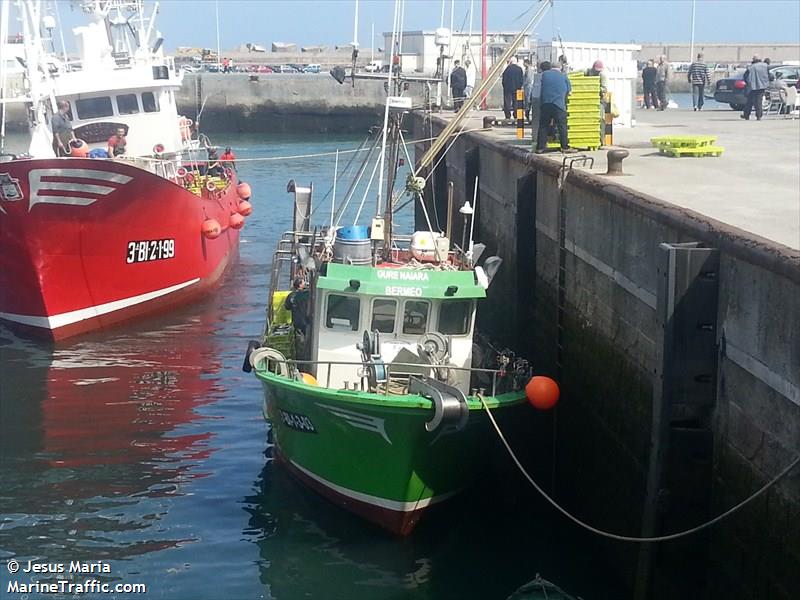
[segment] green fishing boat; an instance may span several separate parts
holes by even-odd
[[[425,511],[467,487],[481,472],[493,432],[487,411],[502,416],[524,408],[531,369],[528,362],[507,351],[497,352],[475,332],[476,314],[503,259],[493,256],[484,259],[484,246],[473,242],[475,198],[462,200],[460,210],[448,209],[448,222],[459,212],[464,218],[461,246],[451,241],[451,228],[441,232],[431,226],[422,197],[426,181],[420,173],[440,151],[450,132],[434,142],[400,188],[395,190],[400,156],[411,157],[402,140],[402,120],[411,108],[406,78],[393,70],[387,77],[388,91],[383,128],[373,130],[357,179],[370,169],[379,175],[375,213],[367,225],[358,225],[359,210],[352,225],[339,225],[356,188],[353,184],[325,227],[312,229],[312,186],[303,187],[290,180],[287,191],[294,195],[294,225],[279,241],[273,259],[266,327],[261,339],[249,344],[244,366],[264,384],[264,414],[271,424],[277,459],[298,479],[343,507],[399,535],[409,534]],[[418,205],[427,222],[428,230],[397,234],[394,218],[403,197]],[[469,110],[470,102],[450,126],[451,131]],[[331,73],[341,81],[345,71]]]

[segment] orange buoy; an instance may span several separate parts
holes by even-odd
[[[248,183],[242,182],[237,185],[236,189],[238,194],[241,199],[245,200],[249,200],[251,196],[251,189]]]
[[[245,200],[238,203],[238,213],[241,215],[246,217],[252,214],[253,208],[251,203]]]
[[[301,371],[300,376],[303,382],[307,385],[311,385],[318,386],[318,382],[316,378],[312,375],[308,373],[302,372]]]
[[[90,150],[88,144],[83,140],[80,139],[70,140],[69,145],[70,151],[69,156],[77,158],[87,158]]]
[[[237,230],[242,228],[244,224],[245,220],[243,216],[238,213],[233,213],[230,217],[229,223],[230,227]]]
[[[203,236],[209,239],[214,239],[218,237],[221,233],[221,226],[219,222],[215,219],[207,219],[202,223],[201,229]]]
[[[533,376],[525,388],[526,396],[531,405],[540,410],[548,410],[552,408],[557,404],[560,394],[559,385],[552,379],[545,376]]]

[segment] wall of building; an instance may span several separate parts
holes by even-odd
[[[446,181],[453,181],[457,208],[479,175],[477,238],[506,260],[489,291],[489,301],[479,320],[483,329],[534,358],[537,371],[557,376],[563,391],[556,421],[529,437],[555,436],[555,487],[559,501],[595,526],[629,535],[639,535],[646,494],[654,399],[661,383],[658,373],[663,350],[656,309],[660,242],[700,242],[719,251],[719,294],[716,331],[717,367],[709,394],[712,410],[673,430],[663,505],[658,517],[664,534],[690,527],[738,503],[782,470],[800,450],[800,254],[643,194],[635,194],[600,176],[573,171],[560,183],[559,164],[475,133],[459,137],[444,163]],[[796,471],[748,508],[702,535],[660,546],[655,556],[654,598],[794,598],[800,584],[800,472]],[[640,547],[599,539],[629,587],[633,588]],[[546,472],[552,456],[530,452],[527,464]],[[440,190],[447,183],[434,176]]]
[[[694,44],[694,53],[703,52],[706,62],[725,63],[749,63],[755,53],[763,58],[768,57],[774,62],[793,61],[800,61],[800,44],[748,44],[744,45],[732,44],[712,44],[699,42]],[[660,55],[666,55],[668,60],[672,62],[691,62],[694,58],[689,44],[683,43],[641,43],[641,49],[637,55],[640,60],[656,59]]]

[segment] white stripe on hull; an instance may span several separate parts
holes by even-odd
[[[420,501],[403,502],[382,498],[354,491],[335,484],[315,474],[296,463],[295,461],[289,460],[293,466],[312,479],[334,491],[347,497],[358,501],[385,509],[401,512],[412,512],[445,500],[455,495],[457,491],[419,500]]]
[[[200,281],[199,277],[188,281],[165,288],[95,306],[50,316],[34,316],[0,312],[0,318],[22,324],[52,330],[84,320],[113,312],[163,296],[187,287]]]

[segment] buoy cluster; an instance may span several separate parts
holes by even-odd
[[[236,191],[239,199],[229,218],[228,226],[233,229],[238,230],[244,226],[245,218],[253,213],[253,207],[250,201],[251,191],[249,184],[242,182],[236,186]],[[204,237],[208,239],[216,239],[222,232],[222,227],[217,219],[207,218],[203,222],[201,228],[201,232]]]

